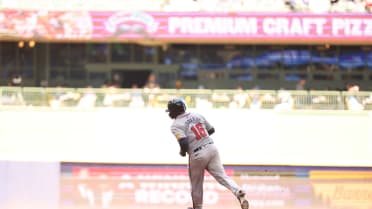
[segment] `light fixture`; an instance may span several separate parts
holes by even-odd
[[[30,40],[28,44],[30,48],[33,48],[35,45],[36,44],[35,41],[31,40],[31,42]]]
[[[24,41],[19,41],[18,43],[18,47],[21,48],[25,47],[24,46]]]

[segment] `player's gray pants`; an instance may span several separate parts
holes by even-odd
[[[201,150],[195,153],[191,153],[189,156],[189,174],[191,185],[191,193],[193,204],[193,209],[202,209],[203,199],[203,191],[204,171],[207,170],[220,184],[224,186],[228,189],[234,194],[241,188],[228,176],[226,174],[220,159],[219,152],[214,144],[210,144]]]

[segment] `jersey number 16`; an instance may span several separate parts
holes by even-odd
[[[199,140],[202,138],[207,137],[205,136],[209,136],[208,135],[204,127],[203,128],[203,124],[199,122],[199,123],[196,124],[191,127],[191,129],[194,134],[196,139]]]

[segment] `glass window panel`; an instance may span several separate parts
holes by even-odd
[[[33,47],[24,46],[24,47],[18,49],[19,51],[19,70],[22,76],[26,78],[30,78],[33,76],[34,60],[33,56],[35,51],[35,48]]]
[[[50,63],[51,67],[62,67],[69,66],[70,62],[70,44],[61,43],[52,43],[54,44],[50,44]]]
[[[70,58],[71,60],[71,66],[76,67],[84,67],[87,61],[86,54],[86,44],[71,44]]]
[[[339,69],[338,62],[338,53],[337,48],[336,46],[322,45],[320,46],[313,46],[312,49],[312,59],[311,57],[312,63],[312,68],[316,71],[329,72],[333,72]]]
[[[172,46],[168,48],[166,53],[169,55],[169,59],[171,63],[176,64],[180,64],[180,76],[184,79],[188,79],[195,80],[197,77],[199,66],[200,61],[199,60],[198,45],[172,45]]]
[[[67,77],[67,73],[70,69],[72,60],[71,59],[71,48],[70,44],[64,43],[52,43],[54,44],[50,44],[50,73],[49,75],[50,79],[54,80],[56,79],[63,80]]]
[[[70,52],[71,60],[71,65],[70,67],[67,75],[69,80],[80,80],[82,85],[85,84],[84,81],[86,77],[85,65],[88,61],[87,54],[87,50],[88,44],[71,44],[71,54]],[[101,58],[98,54],[95,61],[104,61],[106,60],[106,56],[102,55],[102,57]],[[102,44],[105,45],[107,44]]]
[[[86,78],[86,72],[85,68],[81,67],[71,67],[69,77],[70,75],[70,79],[75,80],[85,80]]]
[[[112,62],[130,62],[131,58],[131,45],[129,44],[118,44],[114,43],[116,44],[112,44],[111,49],[111,58]]]
[[[56,79],[65,80],[66,77],[68,77],[68,73],[66,69],[67,68],[59,67],[54,67],[52,68],[51,68],[49,76],[50,74],[50,79]]]
[[[281,53],[282,55],[282,59],[281,63],[284,69],[285,69],[306,70],[309,66],[311,63],[311,50],[309,46],[294,45],[292,46],[285,46]]]
[[[276,70],[281,68],[282,66],[281,65],[283,61],[282,58],[282,51],[284,50],[284,46],[276,46],[258,45],[257,47],[256,45],[256,50],[255,65],[257,69],[263,69]]]
[[[364,56],[364,60],[366,61],[366,66],[368,70],[372,70],[372,46],[364,46],[366,47],[362,47],[363,52]]]
[[[4,79],[9,77],[11,74],[13,72],[17,70],[16,67],[16,51],[17,47],[18,47],[16,42],[2,42],[0,46],[1,46],[0,51],[0,77]]]
[[[281,53],[282,57],[282,59],[281,63],[282,67],[285,72],[285,80],[290,81],[298,81],[302,79],[307,79],[307,70],[310,69],[311,65],[311,49],[309,46],[297,45],[291,45],[289,46],[285,46]]]
[[[81,79],[83,75],[82,75],[85,70],[85,65],[87,60],[86,57],[86,44],[77,44],[73,43],[73,44],[58,43],[54,44],[50,44],[50,61],[51,65],[50,70],[50,78],[60,80],[77,79]]]
[[[367,60],[366,58],[368,54],[368,50],[364,50],[364,49],[368,49],[360,46],[341,46],[340,48],[340,52],[338,58],[338,67],[343,70],[354,71],[358,71],[363,70],[367,68]]]
[[[228,60],[228,49],[223,45],[201,45],[200,48],[200,68],[213,70],[225,69],[225,64]]]
[[[228,69],[245,70],[249,70],[254,68],[255,66],[255,50],[254,46],[250,45],[244,45],[240,46],[226,46],[225,56],[223,56],[227,59],[226,66]]]
[[[134,45],[134,60],[135,62],[146,63],[152,63],[154,59],[157,55],[156,56],[157,52],[155,47],[151,47],[138,45]]]
[[[109,44],[103,43],[96,43],[92,44],[88,44],[86,45],[88,61],[91,63],[104,63],[107,61],[108,45]]]
[[[154,61],[158,54],[158,52],[157,47],[145,47],[144,50],[144,56],[145,62],[146,62],[150,63]]]
[[[172,62],[170,50],[168,50],[169,45],[164,45],[162,46],[157,48],[157,52],[158,54],[156,62],[160,64],[164,64],[168,65],[173,64]]]
[[[173,45],[168,48],[167,54],[169,54],[170,58],[173,61],[171,62],[177,64],[194,62],[198,63],[199,61],[198,54],[198,46],[196,45],[183,45],[179,44],[181,45]]]

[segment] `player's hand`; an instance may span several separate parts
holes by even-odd
[[[185,157],[186,156],[186,152],[182,151],[181,149],[179,153],[182,157]]]

